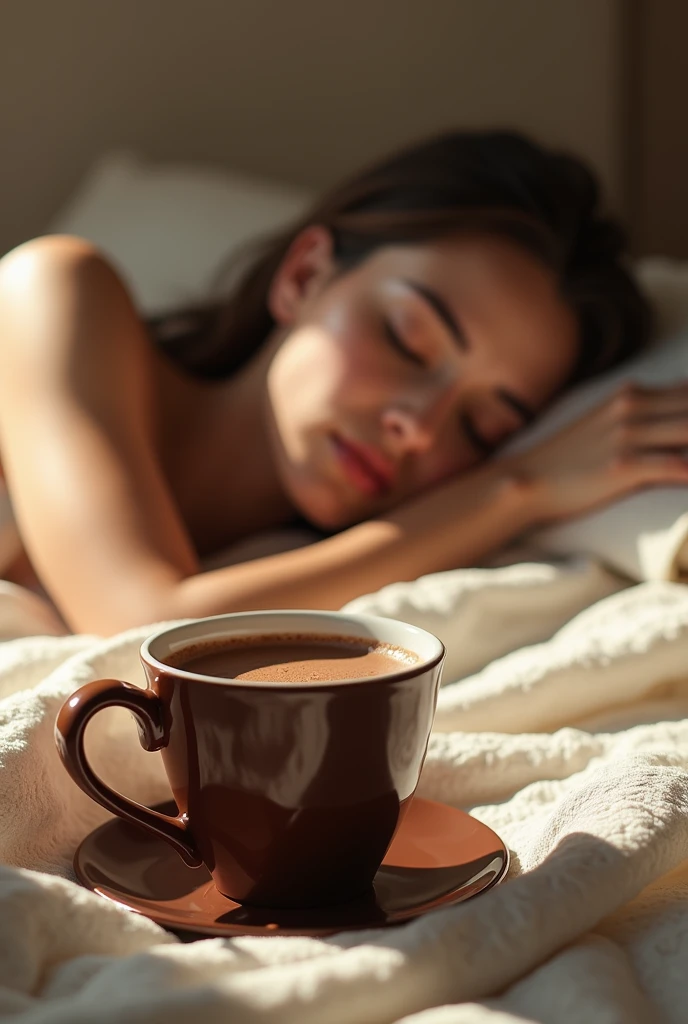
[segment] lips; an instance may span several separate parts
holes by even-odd
[[[343,438],[339,435],[333,435],[333,441],[339,461],[350,480],[361,490],[368,494],[381,495],[391,491],[395,478],[395,469],[393,464],[375,448]]]

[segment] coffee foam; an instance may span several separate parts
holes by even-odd
[[[340,634],[283,633],[234,636],[196,641],[177,650],[164,659],[168,665],[196,674],[232,679],[290,684],[303,684],[350,679],[361,679],[386,675],[417,663],[419,659],[416,654],[402,647],[371,638],[345,636]],[[222,664],[223,656],[239,655],[246,650],[247,658],[242,668],[241,662],[230,669]],[[257,656],[251,666],[250,652],[256,652]],[[265,652],[267,661],[260,657],[261,650]],[[193,664],[201,660],[207,664]],[[294,650],[295,657],[288,656]]]

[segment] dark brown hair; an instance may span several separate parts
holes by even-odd
[[[208,378],[229,376],[263,344],[275,324],[266,305],[269,286],[293,239],[307,226],[316,223],[331,231],[338,270],[345,272],[383,245],[428,241],[465,231],[489,232],[517,241],[557,272],[562,294],[575,311],[580,327],[580,354],[574,377],[580,379],[606,369],[640,349],[647,339],[651,324],[650,309],[623,261],[626,238],[618,223],[600,212],[598,183],[584,163],[565,153],[549,150],[513,131],[453,132],[409,147],[354,176],[321,197],[297,222],[257,245],[250,264],[227,299],[190,312],[188,331],[160,343],[170,356],[191,373]]]

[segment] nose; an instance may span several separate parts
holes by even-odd
[[[391,405],[383,411],[382,420],[383,430],[394,453],[398,457],[408,454],[423,454],[432,448],[438,439],[441,428],[452,404],[453,394],[451,389],[446,389],[443,395],[433,394],[421,408],[408,406],[401,402]]]
[[[396,455],[400,456],[413,452],[420,454],[428,450],[432,443],[432,437],[424,422],[415,414],[401,408],[387,409],[383,414],[383,428]]]

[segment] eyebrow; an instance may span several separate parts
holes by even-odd
[[[432,289],[418,282],[404,278],[403,283],[421,297],[434,311],[449,330],[461,348],[465,350],[469,348],[466,336],[448,305],[441,296]]]
[[[427,303],[446,326],[461,348],[465,351],[469,349],[468,339],[445,300],[434,290],[419,282],[403,278],[403,283],[417,294]],[[535,411],[521,399],[507,390],[498,388],[497,393],[501,400],[516,412],[526,425],[531,422],[537,417]]]

